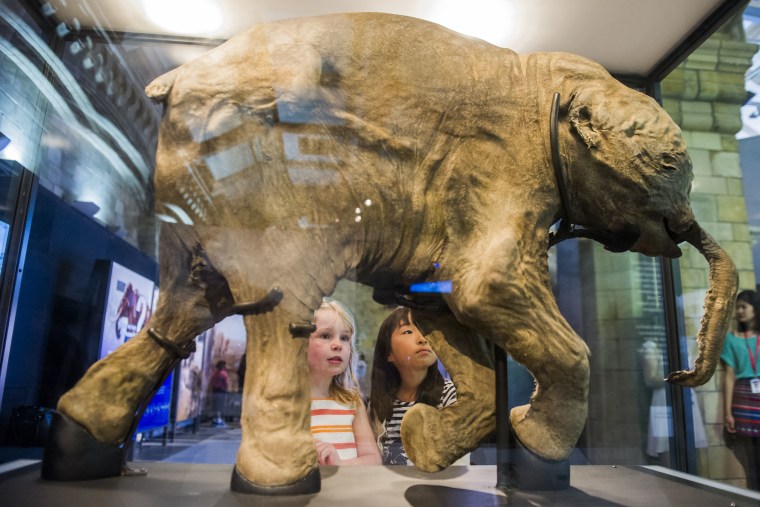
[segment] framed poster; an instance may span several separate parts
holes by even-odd
[[[133,337],[148,324],[158,301],[158,288],[153,281],[115,262],[111,262],[106,292],[99,358],[105,357]],[[145,432],[168,424],[170,416],[173,380],[172,371],[158,390],[145,410],[136,430],[137,433]]]
[[[145,410],[138,424],[136,433],[142,433],[155,428],[163,427],[169,423],[172,395],[172,389],[174,372],[171,372],[163,383],[159,388]]]
[[[155,286],[154,282],[117,263],[112,261],[107,286],[105,307],[101,335],[99,358],[103,358],[134,336],[147,324],[152,313]]]

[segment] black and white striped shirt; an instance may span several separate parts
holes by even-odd
[[[402,446],[400,434],[400,428],[402,419],[404,415],[416,402],[404,402],[396,399],[393,403],[393,411],[390,420],[384,422],[384,434],[380,436],[380,442],[382,449],[383,465],[414,465],[407,456]],[[451,380],[446,380],[444,384],[441,400],[437,408],[443,408],[452,404],[457,401],[457,396],[455,386]]]

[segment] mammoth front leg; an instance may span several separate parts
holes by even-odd
[[[535,377],[536,386],[528,405],[514,407],[510,414],[510,422],[519,440],[530,450],[545,459],[560,461],[568,458],[581,434],[587,418],[589,374],[588,349],[583,341],[570,329],[564,329],[558,325],[548,325],[544,327],[522,328],[513,336],[504,341],[513,357],[527,367]]]
[[[454,274],[450,305],[459,320],[484,333],[530,371],[536,380],[536,387],[528,405],[512,408],[510,420],[516,434],[523,445],[542,458],[559,461],[568,458],[586,422],[589,375],[588,348],[570,327],[560,313],[551,290],[545,247],[540,237],[534,242],[518,242],[510,235],[502,235],[502,242],[492,241],[485,245],[476,245],[460,264],[469,268]]]
[[[421,470],[431,472],[442,470],[479,445],[481,441],[495,430],[495,384],[493,355],[491,351],[491,345],[456,320],[453,315],[429,316],[415,311],[414,316],[415,323],[433,348],[450,374],[457,390],[457,402],[440,410],[425,404],[416,404],[404,416],[401,427],[401,435],[403,446],[412,462]]]
[[[306,351],[307,339],[292,337],[288,329],[289,323],[305,321],[278,307],[271,313],[254,317],[246,317],[247,339],[247,363],[241,420],[242,442],[238,453],[231,486],[234,491],[272,495],[310,493],[319,491],[320,483],[315,446],[310,429],[310,392]]]

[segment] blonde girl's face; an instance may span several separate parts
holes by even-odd
[[[308,363],[311,375],[323,377],[333,377],[342,373],[348,368],[351,351],[352,332],[343,323],[338,314],[333,310],[319,310],[316,315],[315,323],[316,329],[309,337],[308,348]]]
[[[410,319],[410,323],[406,325],[403,324],[394,331],[391,336],[391,352],[388,357],[388,361],[396,366],[399,370],[407,368],[420,370],[428,368],[436,362],[438,358],[427,341]]]
[[[751,325],[755,316],[754,309],[752,305],[744,301],[737,301],[735,308],[735,312],[736,318],[739,323]]]

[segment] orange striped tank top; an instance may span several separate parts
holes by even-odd
[[[356,411],[354,406],[345,405],[332,398],[311,398],[311,430],[314,437],[318,440],[329,443],[334,445],[341,459],[352,459],[357,457],[357,450],[352,426]]]

